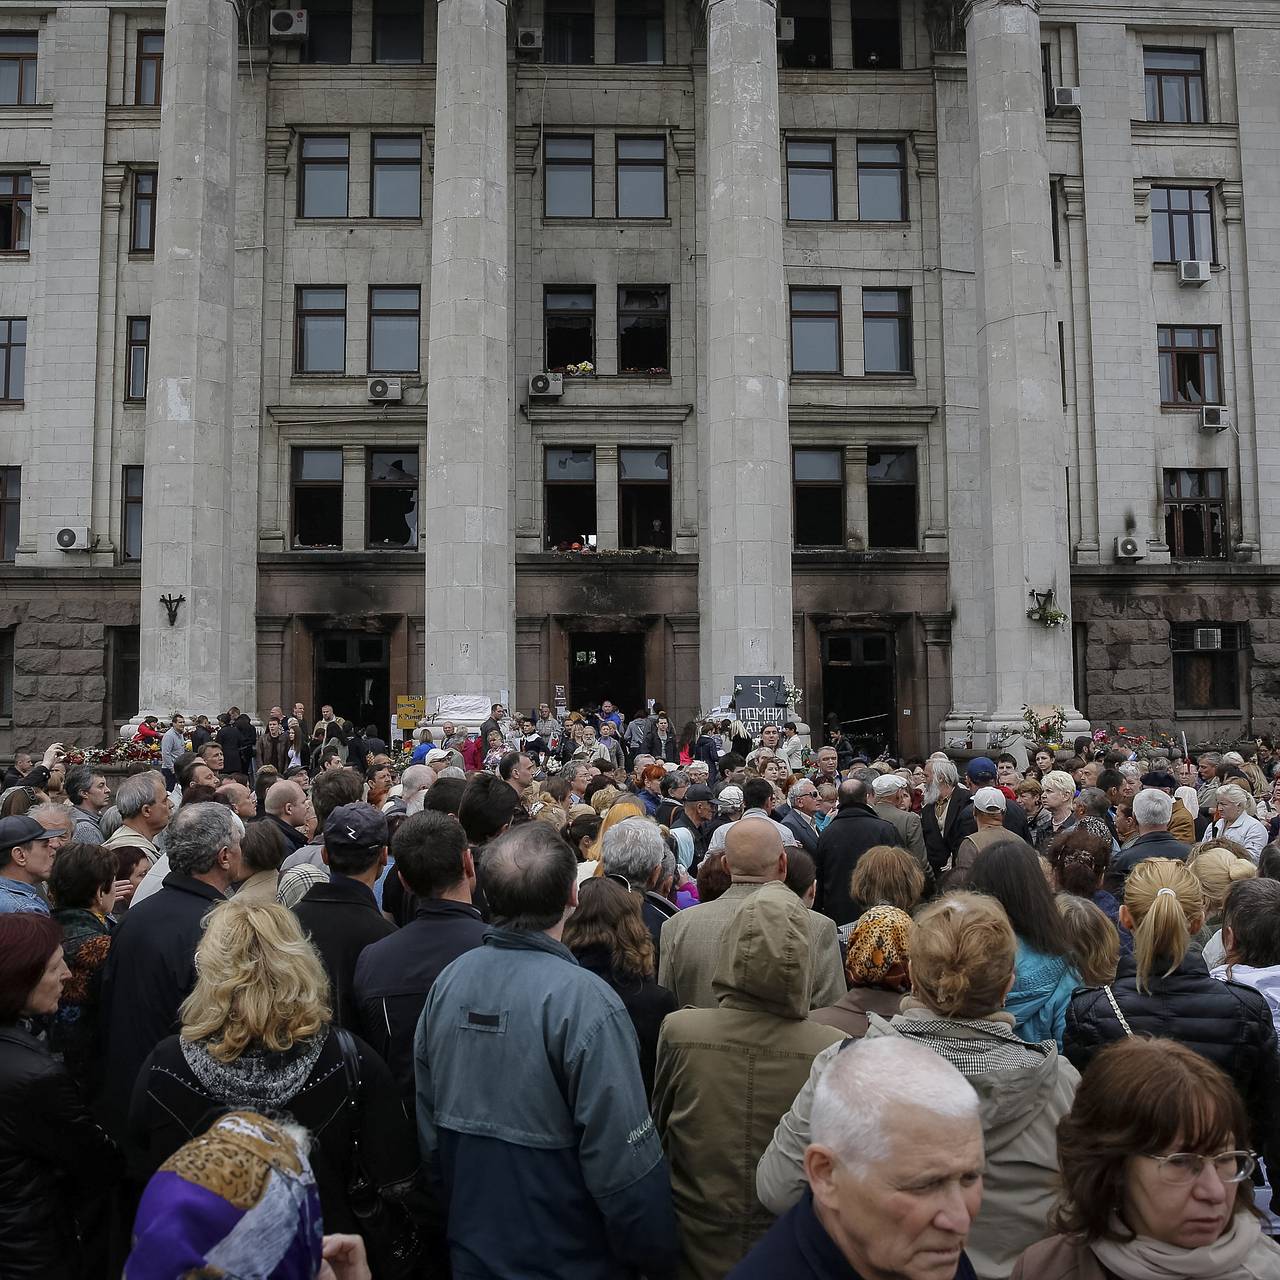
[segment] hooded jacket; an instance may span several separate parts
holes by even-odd
[[[1078,976],[1063,957],[1041,953],[1019,938],[1017,942],[1014,985],[1006,998],[1005,1007],[1015,1020],[1016,1034],[1031,1045],[1052,1038],[1061,1051],[1067,1008],[1074,992],[1081,984]]]
[[[717,1009],[683,1009],[666,1017],[660,1036],[653,1101],[654,1118],[671,1166],[672,1193],[681,1229],[684,1280],[720,1280],[766,1232],[773,1220],[754,1195],[754,1171],[777,1123],[807,1079],[815,1055],[844,1037],[842,1031],[807,1021],[813,961],[806,907],[782,882],[764,884],[743,903],[725,931],[712,983]],[[733,1143],[724,1142],[726,1132],[735,1135]]]
[[[1280,1033],[1280,966],[1259,968],[1243,964],[1223,964],[1211,969],[1211,976],[1223,982],[1236,982],[1254,988],[1265,998],[1273,1020]]]

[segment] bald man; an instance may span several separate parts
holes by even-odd
[[[256,818],[256,800],[252,791],[242,783],[232,782],[225,782],[215,791],[215,799],[227,806],[243,820],[247,822]]]
[[[286,857],[305,845],[308,839],[307,830],[315,830],[315,814],[309,797],[297,783],[281,779],[267,790],[264,805],[266,812],[260,821],[275,825],[286,843]]]
[[[659,983],[674,992],[679,1005],[713,1009],[719,1006],[712,989],[712,979],[720,957],[723,936],[740,906],[766,883],[785,880],[787,859],[776,822],[760,818],[745,818],[734,825],[726,839],[723,860],[733,879],[728,891],[714,901],[686,909],[664,922],[661,932]],[[811,1008],[825,1007],[839,999],[847,990],[834,921],[809,910],[807,922],[813,957],[813,980],[808,1002]]]

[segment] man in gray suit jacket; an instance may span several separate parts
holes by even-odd
[[[658,983],[674,992],[679,1005],[703,1008],[718,1008],[713,982],[721,956],[723,936],[740,906],[766,883],[785,880],[787,861],[777,823],[754,817],[741,819],[728,831],[723,857],[734,882],[720,898],[679,912],[662,924]],[[828,1007],[848,991],[834,921],[810,910],[807,919],[813,962],[813,984],[809,1000],[810,1008]]]
[[[907,780],[896,774],[883,774],[873,781],[874,807],[877,816],[893,825],[899,837],[898,844],[914,854],[927,872],[929,867],[921,820],[910,808],[910,785]]]

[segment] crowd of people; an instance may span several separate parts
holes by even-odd
[[[479,729],[422,723],[402,752],[333,713],[271,708],[260,731],[239,711],[142,726],[161,752],[113,782],[94,764],[70,764],[60,743],[14,761],[0,794],[0,1274],[5,1280],[204,1277],[351,1280],[722,1280],[1005,1280],[1280,1280],[1270,1186],[1280,1153],[1280,763],[1262,743],[1175,759],[1077,740],[1071,752],[1034,743],[1027,763],[1010,754],[868,759],[840,735],[811,746],[794,723],[674,722],[655,704],[628,720],[609,701],[570,715],[496,705]]]

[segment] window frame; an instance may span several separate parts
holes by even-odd
[[[1160,383],[1161,407],[1173,409],[1198,409],[1204,406],[1219,406],[1225,404],[1225,383],[1222,359],[1222,344],[1221,325],[1158,325],[1157,342]],[[1171,360],[1169,383],[1176,397],[1178,392],[1177,369],[1177,357],[1193,354],[1200,358],[1200,385],[1207,390],[1207,379],[1205,375],[1205,355],[1212,355],[1216,362],[1216,396],[1211,398],[1203,392],[1201,401],[1185,399],[1165,400],[1164,395],[1164,369],[1167,356]],[[1174,335],[1180,331],[1196,331],[1200,336],[1196,342],[1202,345],[1204,333],[1214,334],[1214,346],[1178,346]],[[1166,345],[1165,333],[1170,335]]]
[[[617,484],[618,545],[621,550],[672,550],[673,544],[672,514],[674,505],[673,447],[669,444],[649,446],[630,444],[619,444],[618,449]],[[660,489],[665,490],[667,502],[666,511],[667,536],[665,546],[630,539],[625,526],[624,516],[626,506],[624,490],[637,488]],[[666,455],[666,480],[642,479],[623,479],[623,454],[629,451],[652,453],[662,453]]]
[[[349,134],[310,133],[299,136],[296,218],[308,220],[347,219],[351,217],[350,189],[351,139]],[[309,214],[305,212],[308,171],[313,168],[335,168],[340,166],[345,170],[345,211],[340,214],[331,213]],[[306,144],[313,141],[343,141],[346,145],[345,157],[306,157]]]
[[[1222,713],[1240,713],[1244,708],[1244,692],[1247,686],[1246,673],[1242,671],[1242,659],[1250,648],[1249,624],[1215,621],[1199,621],[1187,624],[1173,623],[1170,628],[1171,673],[1173,715],[1191,718]],[[1201,706],[1185,706],[1179,696],[1179,688],[1189,678],[1183,669],[1197,656],[1218,659],[1229,672],[1234,696],[1230,703]],[[1216,650],[1196,650],[1186,637],[1197,629],[1217,629],[1223,632],[1223,646]]]
[[[368,291],[366,346],[366,372],[368,376],[414,376],[420,373],[422,358],[422,290],[419,284],[389,284],[369,284]],[[416,335],[414,347],[415,361],[413,368],[386,368],[374,367],[374,335],[375,321],[381,317],[401,317],[413,314],[416,324]],[[411,313],[408,309],[375,307],[375,294],[382,291],[412,292],[416,299],[416,307]]]
[[[349,1],[344,4],[334,0],[322,0],[321,4],[312,2],[308,7],[310,25],[308,37],[303,43],[300,53],[301,65],[316,65],[329,66],[352,65],[352,50],[354,26],[354,4]],[[345,16],[346,21],[345,38],[345,57],[336,59],[314,57],[312,44],[325,21],[336,16]]]
[[[595,217],[595,139],[593,134],[556,134],[544,136],[542,150],[542,218],[544,222],[551,222]],[[548,211],[548,178],[553,167],[557,169],[588,169],[590,201],[589,213],[557,214]],[[551,157],[548,153],[549,144],[561,142],[588,142],[591,154],[585,162],[580,158]]]
[[[594,0],[586,0],[588,14],[590,21],[589,55],[586,59],[552,60],[549,56],[552,51],[551,31],[553,19],[562,16],[572,16],[577,10],[557,10],[555,0],[551,0],[543,6],[544,47],[549,65],[568,66],[578,66],[595,65],[595,23],[597,14]]]
[[[838,285],[791,285],[788,290],[788,327],[790,371],[792,377],[823,377],[844,376],[843,288]],[[797,314],[812,318],[834,319],[836,326],[836,367],[832,369],[797,369],[795,361],[796,348],[795,333],[795,322]],[[795,296],[799,293],[835,293],[835,312],[827,311],[805,310],[797,313],[795,306]]]
[[[896,225],[910,222],[910,212],[907,173],[907,150],[905,140],[898,138],[860,138],[855,140],[855,171],[858,195],[858,221]],[[874,173],[897,172],[898,178],[900,217],[892,219],[865,217],[863,213],[862,176],[863,172]],[[898,162],[893,164],[882,161],[862,161],[861,152],[863,144],[870,146],[896,146],[898,153]]]
[[[289,477],[290,525],[289,549],[293,551],[333,551],[342,549],[344,529],[343,510],[343,499],[345,483],[345,460],[340,445],[291,445]],[[338,541],[334,543],[299,545],[298,540],[298,514],[300,506],[298,495],[300,490],[322,490],[328,492],[336,492],[338,504]],[[339,477],[337,481],[327,480],[303,480],[299,478],[301,456],[309,452],[337,454],[339,462]]]
[[[564,308],[562,313],[572,315],[588,315],[590,319],[590,352],[587,358],[594,370],[597,366],[596,354],[597,340],[597,325],[599,310],[596,285],[543,285],[543,345],[544,367],[550,372],[567,366],[552,366],[547,358],[549,347],[549,318],[551,311],[547,304],[552,295],[590,294],[592,303],[590,311]]]
[[[421,505],[421,477],[422,465],[421,450],[415,442],[399,448],[382,443],[366,447],[365,453],[364,498],[365,520],[364,538],[366,550],[386,552],[391,551],[416,551],[420,549],[422,532],[420,522],[416,529],[413,542],[397,545],[375,543],[372,539],[372,516],[373,512],[372,491],[376,489],[391,489],[412,491],[415,497],[415,509],[420,514]],[[410,485],[375,479],[373,475],[373,459],[376,454],[415,454],[418,460],[418,473]]]
[[[21,466],[0,466],[0,563],[15,563],[17,548],[21,535]],[[12,547],[8,543],[6,531],[12,518],[14,524],[15,534]],[[10,512],[16,513],[11,517]]]
[[[347,322],[347,291],[345,285],[308,284],[295,286],[293,374],[307,376],[346,376]],[[337,369],[310,369],[305,367],[304,360],[306,345],[304,338],[305,321],[311,317],[326,318],[340,317],[342,321],[342,346],[343,358],[341,367]],[[341,290],[344,304],[341,308],[311,307],[303,305],[304,294],[312,290]]]
[[[157,218],[158,190],[158,171],[154,169],[135,169],[132,174],[131,193],[131,209],[129,253],[154,256]],[[147,246],[139,242],[139,226],[146,226]],[[149,182],[151,187],[149,192],[139,189],[144,182]],[[140,207],[147,210],[145,220],[139,218]]]
[[[25,357],[27,345],[26,317],[0,317],[0,404],[9,405],[25,405]],[[23,372],[22,377],[23,395],[18,397],[11,396],[13,380],[13,359],[11,353],[19,348],[22,352]],[[12,342],[12,326],[15,322],[24,325],[24,333],[22,342]]]
[[[14,704],[15,648],[16,627],[0,628],[0,721],[12,723]]]
[[[614,64],[628,66],[665,66],[667,53],[665,0],[632,0],[625,6],[631,11],[623,15],[619,16],[619,10],[624,6],[620,3],[615,4]],[[634,21],[651,21],[657,19],[661,43],[661,56],[656,62],[650,59],[639,61],[619,57],[619,47],[621,43],[619,32],[621,20]]]
[[[1211,467],[1175,468],[1165,467],[1162,474],[1161,504],[1163,509],[1165,538],[1171,560],[1182,562],[1222,561],[1228,558],[1230,545],[1230,531],[1228,497],[1228,469]],[[1218,553],[1193,556],[1186,552],[1182,512],[1198,508],[1207,513],[1214,511],[1218,513],[1222,544]],[[1218,497],[1195,497],[1169,493],[1170,488],[1180,488],[1179,479],[1186,473],[1201,476],[1203,485],[1212,476],[1217,476],[1220,492]],[[1168,535],[1171,516],[1175,525],[1175,538],[1170,539]],[[1206,520],[1205,529],[1211,528],[1211,520]]]
[[[913,297],[911,288],[894,286],[882,287],[863,286],[862,293],[863,344],[863,376],[876,377],[904,378],[914,376],[913,323]],[[894,370],[868,368],[867,347],[868,320],[881,321],[895,319],[899,326],[899,342],[906,359],[906,367]],[[902,309],[895,312],[869,311],[867,305],[868,293],[893,293],[897,295]]]
[[[146,384],[149,373],[150,316],[126,316],[126,353],[124,387],[124,403],[133,405],[146,404]],[[137,352],[141,352],[142,368],[142,392],[140,396],[134,394],[134,365],[135,357]],[[140,338],[135,338],[134,325],[145,325],[144,335]]]
[[[626,368],[622,357],[623,343],[623,318],[659,314],[632,307],[624,308],[623,299],[625,291],[632,290],[660,292],[665,296],[665,310],[661,313],[666,320],[665,364],[661,366],[666,376],[671,374],[671,289],[670,285],[620,284],[617,288],[616,322],[617,328],[617,371],[620,375],[637,376],[663,376],[649,374],[649,368],[655,368],[660,366],[650,366],[646,369]]]
[[[406,66],[423,65],[425,56],[425,6],[422,0],[417,0],[417,4],[408,4],[399,10],[388,11],[383,6],[385,0],[374,0],[371,15],[371,35],[370,58],[371,64],[377,66]],[[379,40],[384,34],[379,27],[379,17],[406,17],[417,17],[418,50],[416,58],[408,59],[379,57]]]
[[[1164,258],[1156,256],[1155,228],[1159,220],[1166,224],[1171,254],[1176,244],[1175,226],[1178,219],[1185,218],[1188,225],[1188,239],[1193,249],[1191,260],[1208,260],[1212,266],[1218,264],[1214,196],[1213,186],[1206,185],[1160,182],[1151,186],[1149,212],[1152,225],[1152,262],[1159,265],[1175,265],[1182,260],[1176,257]],[[1154,201],[1157,192],[1171,193],[1175,191],[1186,192],[1192,200],[1197,193],[1203,193],[1208,199],[1208,211],[1201,211],[1190,208],[1186,210],[1156,209]],[[1207,219],[1209,242],[1207,259],[1200,255],[1195,221],[1200,213]]]
[[[29,170],[23,171],[0,172],[0,187],[7,181],[12,183],[12,190],[8,192],[0,191],[0,205],[12,205],[10,222],[12,244],[7,245],[0,244],[0,256],[26,257],[30,255],[30,239],[32,227],[32,176]],[[26,226],[26,245],[18,243],[19,226]],[[25,182],[25,192],[21,189]],[[21,213],[25,207],[25,216]]]
[[[792,511],[792,549],[806,551],[821,551],[844,550],[847,545],[848,513],[848,479],[844,449],[839,446],[815,444],[804,444],[792,446],[792,480],[791,489]],[[800,542],[797,517],[801,508],[802,493],[819,489],[826,491],[839,489],[840,499],[839,538],[833,542]],[[797,459],[799,454],[831,454],[837,459],[839,470],[839,479],[826,481],[800,480],[797,474]]]
[[[140,30],[137,34],[135,49],[135,64],[134,105],[148,107],[160,107],[162,101],[164,52],[164,30]],[[144,68],[149,65],[155,65],[155,100],[149,101],[143,99],[143,80]],[[162,44],[159,53],[144,51],[144,41],[158,36]]]
[[[542,471],[542,498],[543,502],[542,541],[544,548],[549,551],[559,551],[558,544],[553,545],[549,526],[551,507],[548,490],[559,487],[568,488],[585,488],[590,485],[593,495],[593,523],[595,527],[592,537],[599,543],[599,468],[595,445],[578,443],[562,444],[544,443],[542,447],[543,466]],[[591,455],[592,473],[590,481],[574,479],[556,480],[549,477],[549,454],[557,451],[586,452]]]
[[[378,133],[370,136],[369,218],[376,221],[395,220],[421,221],[422,215],[422,180],[423,154],[421,133]],[[389,214],[381,213],[376,210],[378,172],[379,168],[415,168],[418,174],[417,191],[417,212],[410,214],[395,213]],[[378,144],[384,141],[417,141],[418,153],[416,159],[399,157],[381,158],[377,155]]]
[[[126,463],[121,469],[121,510],[120,555],[121,563],[140,563],[142,558],[142,538],[145,489],[144,466]],[[138,534],[137,545],[131,554],[130,535],[130,513],[136,508]],[[130,480],[136,476],[139,482],[137,495],[130,493]]]
[[[858,71],[902,71],[904,46],[903,32],[905,15],[900,0],[893,0],[893,24],[896,28],[893,33],[892,57],[872,65],[861,47],[859,28],[861,23],[864,33],[867,25],[878,22],[887,29],[890,25],[890,18],[868,19],[864,13],[859,14],[859,6],[855,3],[852,8],[850,35],[853,49],[853,70]]]
[[[1147,111],[1147,121],[1152,123],[1173,124],[1203,124],[1209,122],[1209,108],[1205,48],[1181,48],[1158,46],[1143,46],[1144,78],[1144,107]],[[1183,120],[1168,120],[1165,115],[1164,90],[1165,78],[1183,80],[1184,100],[1187,105],[1187,118]],[[1150,54],[1175,54],[1180,55],[1195,54],[1199,64],[1198,71],[1183,71],[1172,69],[1148,70],[1146,57]],[[1191,85],[1196,79],[1199,83],[1202,114],[1200,119],[1193,119]],[[1150,105],[1147,92],[1148,81],[1153,78],[1157,81],[1156,103],[1157,113],[1154,117],[1150,115]]]
[[[615,190],[614,213],[616,218],[646,221],[658,221],[670,217],[669,166],[669,149],[667,135],[653,134],[628,134],[615,134]],[[655,170],[660,164],[661,169],[662,187],[662,212],[658,214],[638,214],[622,212],[620,205],[621,197],[621,173],[624,168]],[[663,155],[660,162],[653,158],[624,158],[621,154],[621,145],[627,142],[661,142]]]
[[[26,106],[35,105],[37,101],[39,44],[39,31],[0,31],[0,36],[11,38],[26,37],[36,42],[36,49],[19,52],[11,52],[0,50],[0,63],[12,61],[18,63],[17,95],[14,101],[0,103],[6,106]]]
[[[786,174],[787,211],[785,220],[809,223],[820,223],[839,221],[839,187],[837,167],[837,150],[835,137],[815,137],[788,135],[784,141],[784,162]],[[796,216],[792,209],[791,176],[793,170],[828,173],[830,177],[830,198],[831,218],[809,218]],[[830,147],[830,161],[825,163],[816,161],[798,160],[793,161],[789,155],[792,143],[812,145],[821,144]]]
[[[867,445],[867,515],[866,546],[868,551],[911,551],[920,549],[920,447],[915,444],[882,444],[877,442]],[[873,490],[910,490],[912,497],[911,515],[914,537],[911,542],[892,545],[874,541],[872,536],[871,495]],[[872,455],[893,454],[910,455],[912,460],[913,478],[911,482],[891,480],[875,480],[871,479]]]

